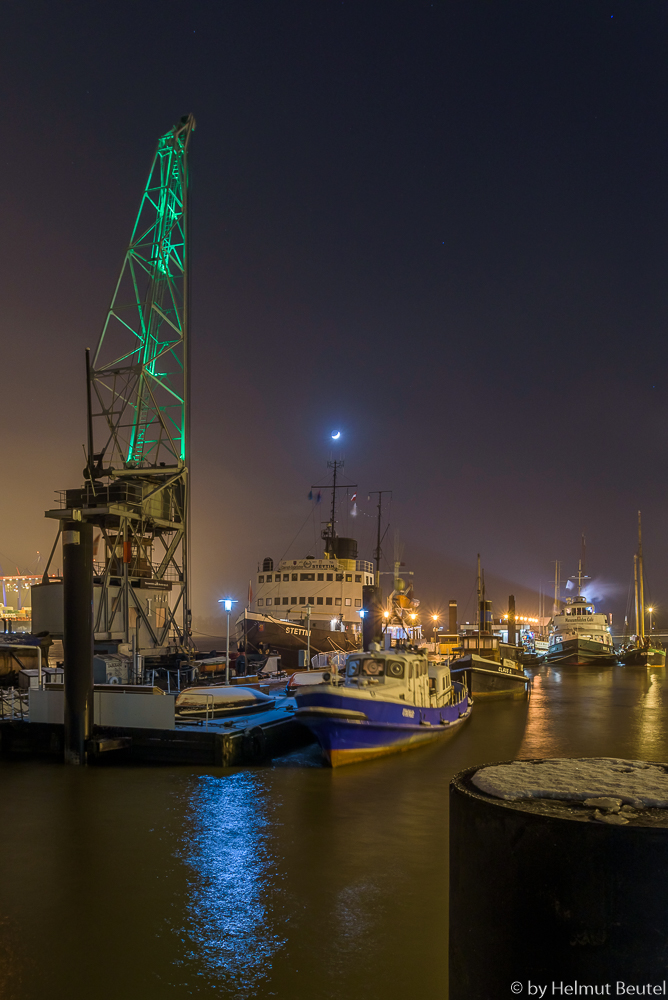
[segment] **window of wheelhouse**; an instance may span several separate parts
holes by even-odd
[[[360,672],[365,675],[375,677],[383,675],[385,671],[385,661],[382,659],[370,658],[366,658],[360,662]]]

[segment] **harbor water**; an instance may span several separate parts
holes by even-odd
[[[5,1000],[85,1000],[166,1000],[199,997],[347,1000],[417,996],[424,1000],[447,997],[448,843],[448,782],[454,773],[474,764],[517,757],[566,756],[611,756],[668,761],[666,672],[649,668],[538,668],[530,701],[476,702],[469,722],[433,746],[332,771],[322,766],[315,745],[263,766],[241,769],[104,766],[85,769],[32,761],[1,762],[2,854],[0,865],[0,996]]]

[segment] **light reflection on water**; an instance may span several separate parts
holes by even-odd
[[[275,803],[268,793],[260,772],[246,771],[223,777],[203,775],[196,778],[188,798],[184,842],[178,856],[188,870],[187,922],[173,929],[186,947],[179,962],[197,962],[199,975],[206,973],[226,982],[227,992],[246,996],[266,974],[275,953],[286,940],[274,922],[271,887],[277,877],[277,859],[272,854]]]

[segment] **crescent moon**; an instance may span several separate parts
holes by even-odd
[[[339,431],[331,435],[332,439],[335,440],[339,439],[341,435],[341,432]]]

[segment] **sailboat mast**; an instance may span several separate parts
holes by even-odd
[[[642,640],[645,636],[644,617],[644,592],[643,569],[642,537],[641,514],[639,510],[638,515],[638,545],[637,568],[638,590],[638,603],[639,625],[638,634]]]
[[[477,620],[478,627],[477,632],[478,638],[477,647],[478,655],[480,652],[481,643],[480,641],[480,637],[482,626],[481,606],[482,598],[481,575],[480,553],[477,556],[477,615],[478,621]]]
[[[638,557],[635,553],[633,558],[634,570],[634,586],[635,608],[635,632],[638,637],[640,634],[639,598],[638,583]]]

